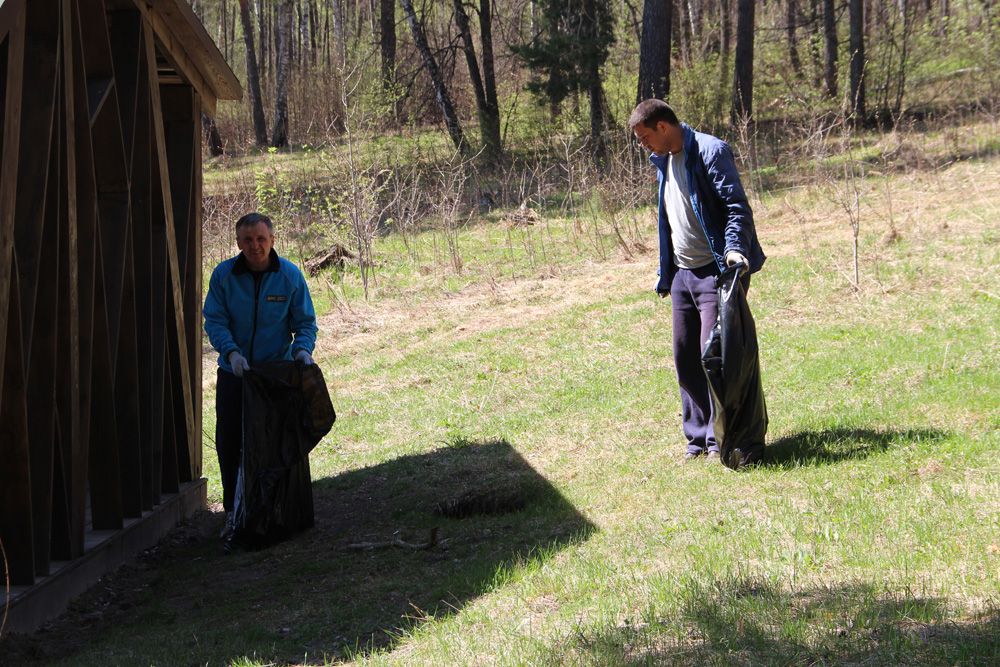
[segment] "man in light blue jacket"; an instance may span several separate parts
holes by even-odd
[[[760,270],[765,260],[754,226],[753,215],[738,174],[730,147],[723,141],[713,136],[695,131],[679,121],[674,111],[663,100],[649,99],[640,103],[629,118],[629,126],[642,146],[651,152],[650,160],[657,168],[659,180],[658,199],[659,267],[656,291],[662,299],[670,295],[672,306],[674,359],[681,393],[683,430],[687,440],[685,459],[704,455],[714,459],[720,455],[713,431],[713,411],[707,380],[701,364],[701,354],[718,314],[716,279],[724,267],[738,264],[744,267],[744,288],[749,287],[749,274]]]
[[[235,230],[240,254],[219,264],[212,273],[204,307],[205,329],[212,345],[219,354],[218,380],[216,390],[216,445],[223,488],[223,502],[227,517],[223,538],[232,529],[231,519],[242,444],[242,375],[258,363],[293,359],[308,365],[314,363],[311,355],[314,349],[317,331],[315,312],[304,276],[294,264],[278,256],[274,249],[273,223],[268,216],[251,212],[238,220]]]

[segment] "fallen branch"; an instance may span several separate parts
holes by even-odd
[[[532,226],[541,220],[541,216],[533,209],[527,207],[527,202],[523,202],[518,209],[507,216],[503,219],[504,224],[509,228],[514,228]]]
[[[326,250],[311,258],[307,259],[304,264],[310,276],[314,276],[322,270],[328,267],[333,266],[341,270],[345,268],[345,259],[355,259],[356,255],[340,244],[334,244],[332,248]]]
[[[413,543],[405,541],[400,537],[400,530],[394,532],[391,540],[378,542],[360,542],[347,545],[347,550],[371,550],[396,547],[411,550],[427,550],[437,547],[444,547],[449,541],[448,539],[440,540],[438,538],[439,529],[435,527],[430,530],[429,541],[422,543]]]

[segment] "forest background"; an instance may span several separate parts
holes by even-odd
[[[302,262],[321,253],[351,254],[365,296],[376,277],[375,237],[394,229],[406,240],[419,229],[433,228],[443,233],[438,261],[461,273],[463,260],[455,235],[481,215],[514,210],[514,224],[532,224],[537,217],[554,214],[572,220],[582,239],[589,216],[591,245],[602,246],[605,235],[627,255],[643,251],[648,228],[630,213],[649,203],[653,188],[645,160],[624,125],[638,99],[654,96],[668,100],[687,123],[732,142],[753,199],[767,191],[811,183],[846,183],[837,198],[855,228],[859,180],[868,172],[918,168],[963,157],[959,141],[945,155],[922,156],[918,134],[934,128],[959,128],[968,119],[995,120],[1000,90],[998,19],[993,0],[842,0],[621,0],[446,0],[416,4],[410,0],[192,0],[193,6],[246,88],[242,102],[221,104],[215,121],[206,118],[206,233],[224,242],[219,257],[230,251],[228,228],[241,212],[258,208],[277,217]]]

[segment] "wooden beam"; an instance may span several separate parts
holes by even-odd
[[[93,125],[98,115],[103,109],[105,103],[114,87],[114,78],[107,77],[107,78],[93,79],[87,80],[88,102],[88,115],[91,125]]]
[[[152,509],[152,491],[143,482],[143,455],[147,445],[141,438],[140,412],[142,408],[140,400],[139,367],[140,361],[136,321],[136,298],[133,249],[131,238],[126,238],[127,244],[120,315],[120,333],[118,340],[115,386],[115,396],[120,462],[120,475],[124,517],[141,517],[143,510]]]
[[[50,553],[53,560],[71,560],[82,553],[82,525],[79,540],[81,551],[77,552],[73,506],[74,488],[73,449],[79,438],[78,407],[78,345],[77,324],[72,308],[75,287],[71,278],[76,268],[75,248],[71,251],[70,246],[66,151],[67,139],[65,118],[66,106],[64,94],[64,61],[61,51],[62,39],[61,6],[65,0],[57,0],[56,21],[60,31],[60,54],[56,77],[55,123],[50,168],[53,172],[49,189],[52,198],[47,206],[47,216],[51,216],[58,252],[56,263],[59,268],[56,283],[56,313],[52,324],[58,342],[54,356],[55,367],[63,372],[55,387],[53,459],[52,473],[53,477],[52,511]],[[80,492],[79,497],[82,502],[85,495]]]
[[[158,6],[148,6],[148,1],[136,0],[136,6],[142,13],[146,23],[151,27],[152,33],[155,37],[153,54],[160,53],[170,66],[174,70],[183,78],[183,82],[194,87],[201,93],[205,111],[208,115],[215,116],[217,96],[212,87],[206,80],[197,66],[188,56],[185,42],[177,36],[164,20],[163,15],[157,11]],[[151,71],[157,75],[151,78],[160,82],[157,60],[154,56],[151,60]],[[161,49],[154,48],[157,42],[161,45]]]
[[[150,195],[151,125],[147,70],[145,64],[145,50],[142,44],[142,14],[133,7],[110,13],[111,42],[113,59],[121,65],[116,68],[116,86],[130,182],[130,227],[131,261],[126,263],[126,286],[129,280],[128,269],[131,265],[134,297],[134,350],[120,350],[119,357],[135,356],[139,470],[136,478],[141,481],[142,508],[149,509],[160,501],[159,457],[163,446],[154,443],[162,440],[162,434],[153,424],[155,411],[163,408],[154,404],[154,382],[162,382],[162,352],[154,362],[153,295],[152,283],[157,270],[152,263],[152,228]],[[123,316],[128,318],[127,309],[123,309]]]
[[[5,71],[0,71],[0,75],[4,78],[4,89],[2,97],[3,125],[0,141],[0,322],[8,322],[8,313],[13,257],[13,232],[16,204],[17,173],[19,153],[20,129],[25,17],[24,0],[6,0],[4,5],[8,11],[10,29],[5,44],[0,44],[3,54],[0,60],[6,63]],[[0,377],[4,377],[4,366],[7,331],[9,327],[0,326]],[[3,398],[3,391],[0,385],[0,402]]]
[[[203,412],[202,361],[203,353],[202,318],[201,314],[203,282],[203,193],[202,134],[199,110],[202,105],[195,91],[191,107],[193,121],[195,125],[193,134],[194,138],[192,174],[193,178],[191,204],[191,229],[189,250],[190,254],[187,286],[189,290],[188,307],[194,321],[189,320],[189,346],[194,404],[194,421],[196,433],[192,446],[192,479],[201,478],[203,470]]]
[[[0,3],[0,43],[6,38],[15,24],[15,14],[20,11],[20,8],[23,2],[16,0],[7,0],[4,2]]]
[[[4,399],[0,408],[0,453],[3,457],[3,463],[0,467],[0,538],[4,543],[10,579],[14,585],[30,585],[34,583],[35,571],[35,545],[33,534],[30,454],[27,429],[26,384],[23,374],[19,299],[16,273],[11,280],[8,317],[5,323],[7,347],[5,351],[6,361],[1,379],[4,389]]]
[[[164,127],[159,87],[155,74],[155,66],[156,60],[152,26],[148,21],[144,21],[144,42],[147,64],[150,69],[151,114],[153,119],[153,145],[157,160],[166,226],[166,237],[167,257],[170,280],[174,318],[176,328],[172,332],[176,337],[177,348],[181,361],[179,378],[172,379],[179,384],[182,397],[186,429],[184,435],[187,443],[195,442],[196,428],[194,422],[192,380],[187,360],[189,354],[185,335],[184,298],[179,267],[177,236],[174,226],[169,169],[167,162]]]
[[[136,129],[136,112],[139,95],[138,89],[143,60],[143,50],[141,45],[142,27],[142,14],[133,8],[127,11],[116,11],[109,14],[109,26],[112,57],[116,65],[115,85],[116,89],[126,155],[130,170],[136,157],[134,146],[134,137]]]
[[[122,303],[122,294],[126,260],[126,240],[129,233],[129,182],[122,127],[109,30],[103,0],[78,0],[82,9],[81,18],[82,51],[85,65],[88,100],[88,110],[94,145],[101,148],[93,153],[99,217],[99,226],[105,262],[103,266],[106,294],[113,376],[117,371],[117,355]]]
[[[182,47],[186,57],[199,72],[210,87],[213,99],[238,100],[242,98],[242,90],[239,81],[226,62],[223,56],[197,16],[185,0],[147,0],[151,6],[151,12],[159,16],[162,24],[174,37],[175,43]]]
[[[74,81],[73,55],[76,51],[72,21],[71,0],[60,0],[61,19],[63,104],[62,144],[64,148],[65,192],[64,207],[65,261],[61,313],[67,322],[68,338],[60,349],[69,371],[69,388],[60,392],[60,440],[68,500],[69,556],[74,557],[83,554],[86,496],[86,482],[89,432],[83,421],[89,421],[89,369],[84,373],[82,358],[81,332],[83,328],[81,304],[79,234],[79,209],[76,137],[76,101]],[[92,334],[87,328],[87,337]]]
[[[149,70],[145,55],[146,49],[142,45],[139,93],[137,101],[137,125],[135,149],[137,153],[136,168],[142,170],[141,175],[134,176],[134,182],[144,179],[141,191],[147,195],[146,213],[142,216],[148,223],[147,231],[149,240],[149,269],[148,273],[150,294],[150,334],[148,340],[150,356],[150,444],[151,458],[150,480],[155,498],[165,489],[164,478],[166,426],[164,413],[167,378],[165,349],[166,343],[166,312],[169,290],[165,211],[159,173],[159,161],[155,154],[154,132],[152,116]]]
[[[105,400],[113,395],[113,385],[101,238],[98,216],[97,185],[94,167],[94,148],[89,126],[84,63],[80,2],[86,3],[84,9],[93,12],[92,0],[69,0],[69,37],[66,46],[72,43],[72,56],[68,62],[67,90],[72,89],[73,113],[76,123],[68,126],[68,133],[74,134],[77,210],[77,238],[87,241],[79,245],[79,265],[80,373],[81,439],[85,452],[78,461],[84,465],[89,483],[92,522],[96,529],[114,529],[122,526],[121,498],[120,494],[117,431],[113,400]]]
[[[35,574],[48,575],[51,548],[53,481],[55,438],[55,408],[58,342],[59,223],[58,218],[60,168],[58,162],[61,152],[53,143],[53,135],[62,115],[55,113],[58,80],[59,34],[57,0],[34,0],[27,7],[25,34],[25,79],[40,84],[25,88],[23,100],[21,146],[32,146],[34,150],[22,152],[18,177],[19,193],[15,223],[15,241],[20,289],[24,374],[26,379],[27,435],[30,453]]]
[[[47,195],[46,185],[49,179],[49,163],[54,121],[53,117],[56,91],[56,63],[58,56],[58,21],[52,22],[53,0],[35,0],[28,5],[25,20],[24,79],[37,83],[23,88],[20,127],[20,145],[32,148],[20,154],[16,175],[18,191],[14,217],[14,247],[19,259],[23,327],[22,336],[26,353],[30,358],[36,296],[42,266],[40,262]],[[46,272],[52,267],[45,266]]]
[[[181,361],[188,364],[193,386],[193,396],[200,397],[201,355],[201,299],[203,286],[201,282],[201,225],[200,221],[201,201],[200,197],[201,165],[200,141],[201,135],[200,110],[196,91],[190,86],[161,86],[164,122],[168,148],[167,155],[170,170],[175,228],[178,238],[178,248],[183,250],[179,259],[183,286],[188,358]],[[201,449],[200,437],[188,442],[188,460],[191,465],[191,480],[201,475],[200,453]],[[200,400],[194,400],[196,430],[200,434]]]
[[[164,362],[163,403],[163,451],[161,477],[162,488],[164,493],[174,493],[179,489],[178,440],[184,435],[177,432],[176,424],[178,424],[174,386],[176,381],[172,376],[172,367],[169,361],[169,354],[165,354]],[[166,319],[171,319],[169,311]]]

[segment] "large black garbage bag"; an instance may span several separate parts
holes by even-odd
[[[768,420],[760,373],[756,327],[748,305],[743,284],[739,277],[740,265],[726,269],[717,279],[719,315],[703,351],[702,362],[707,377],[714,410],[714,433],[723,463],[733,469],[759,459],[763,453]]]
[[[226,549],[263,547],[312,526],[314,521],[312,493],[308,454],[331,429],[336,417],[321,371],[316,364],[306,366],[299,362],[282,361],[257,365],[243,374],[243,445],[234,506],[234,530]]]

